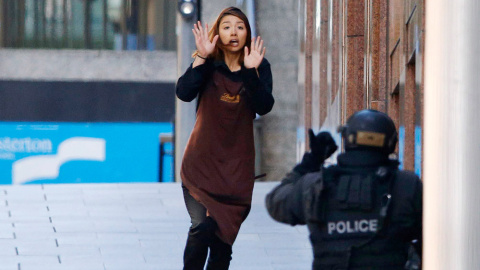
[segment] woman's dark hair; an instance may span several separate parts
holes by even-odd
[[[251,38],[252,40],[251,34],[251,30],[249,22],[247,17],[239,8],[233,7],[228,7],[221,11],[221,12],[211,27],[208,33],[209,40],[212,41],[215,35],[219,35],[219,29],[221,20],[226,16],[231,15],[237,17],[243,21],[245,25],[247,32],[245,46],[247,46],[250,52]],[[213,53],[208,57],[217,60],[224,60],[224,56],[223,47],[220,40],[218,39]],[[240,62],[243,63],[244,55],[244,50],[242,47],[240,59]],[[195,51],[192,56],[193,57],[197,56],[198,51]]]

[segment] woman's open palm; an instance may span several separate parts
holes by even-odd
[[[263,45],[263,41],[260,36],[256,38],[252,38],[250,50],[250,52],[247,46],[245,46],[245,50],[244,65],[247,68],[258,68],[264,57],[266,49]]]
[[[214,51],[215,47],[215,45],[219,37],[218,35],[215,36],[212,41],[209,40],[208,33],[208,24],[205,25],[205,29],[204,26],[203,28],[200,21],[199,21],[195,24],[194,25],[194,29],[192,29],[193,34],[194,34],[196,46],[198,54],[202,57],[207,57]]]

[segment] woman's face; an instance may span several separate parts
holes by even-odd
[[[232,15],[227,15],[221,19],[219,27],[219,36],[223,46],[223,49],[227,52],[235,53],[241,51],[244,47],[246,43],[247,31],[244,21],[237,17]]]

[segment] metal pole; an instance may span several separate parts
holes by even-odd
[[[67,48],[68,46],[68,17],[67,0],[63,0],[62,7],[62,46],[63,48]]]
[[[56,1],[53,1],[49,3],[50,7],[51,7],[52,13],[50,20],[50,30],[51,48],[58,48],[56,32],[57,26],[57,5]]]
[[[26,5],[25,0],[21,0],[23,1],[18,1],[18,23],[17,34],[16,47],[23,47],[25,44],[25,11]]]
[[[4,3],[4,0],[0,0],[0,48],[5,47],[4,38],[5,34],[5,30],[4,17],[6,16],[5,11],[5,7],[3,6],[7,3]]]
[[[50,47],[48,46],[47,33],[47,19],[45,15],[46,9],[46,4],[45,0],[41,0],[40,11],[42,23],[42,27],[41,31],[42,35],[42,47]]]
[[[424,180],[424,269],[429,270],[455,269],[460,270],[480,269],[480,212],[477,208],[480,204],[480,167],[478,163],[480,159],[480,144],[476,135],[480,133],[480,112],[478,108],[480,101],[480,62],[477,57],[480,53],[480,6],[477,0],[435,0],[437,1],[426,1],[425,79],[425,100],[424,121],[425,132],[424,143],[425,147]]]
[[[315,2],[312,0],[306,0],[306,26],[305,55],[305,114],[305,125],[304,129],[305,141],[305,149],[309,151],[309,142],[308,131],[312,126],[312,91],[313,87],[312,83],[313,69],[312,65],[313,43],[314,23],[314,18],[313,11]]]
[[[175,134],[175,145],[174,149],[175,153],[175,181],[181,181],[180,174],[180,167],[184,151],[195,122],[196,105],[196,101],[194,101],[187,103],[176,98]],[[198,20],[198,16],[196,15],[189,21],[184,20],[178,11],[176,20],[177,24],[177,71],[178,77],[183,74],[192,62],[191,55],[196,48],[194,37],[192,32],[193,24]]]
[[[163,142],[160,142],[160,146],[159,165],[159,182],[164,182],[163,175],[164,168],[164,163],[165,147]]]
[[[166,179],[162,178],[166,167],[164,166],[166,165],[164,161],[165,159],[165,155],[168,154],[172,155],[171,151],[167,152],[165,149],[165,144],[168,143],[172,143],[173,139],[173,135],[168,133],[161,133],[159,136],[160,153],[159,160],[159,182],[165,182]]]
[[[91,14],[91,0],[85,0],[84,3],[84,45],[86,49],[92,49],[92,45],[91,26],[91,21],[92,23]]]
[[[237,0],[236,2],[236,6],[239,7],[244,8],[245,10],[246,15],[249,21],[251,30],[251,34],[252,38],[257,36],[256,31],[256,23],[255,12],[256,14],[255,7],[255,0],[245,0],[247,1],[241,0]]]
[[[108,2],[107,0],[103,0],[102,3],[102,17],[103,43],[103,48],[101,49],[107,49],[108,45],[107,31],[108,23]]]

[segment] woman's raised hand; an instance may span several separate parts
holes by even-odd
[[[245,46],[244,66],[247,68],[258,68],[264,57],[266,49],[263,45],[263,41],[260,36],[256,38],[252,38],[250,52],[247,46]]]
[[[219,37],[218,35],[215,36],[212,41],[209,40],[208,33],[208,24],[205,25],[205,28],[203,28],[200,21],[199,21],[195,24],[194,25],[194,29],[192,29],[193,34],[194,34],[197,51],[200,57],[206,58],[207,57],[214,51],[215,45]]]

